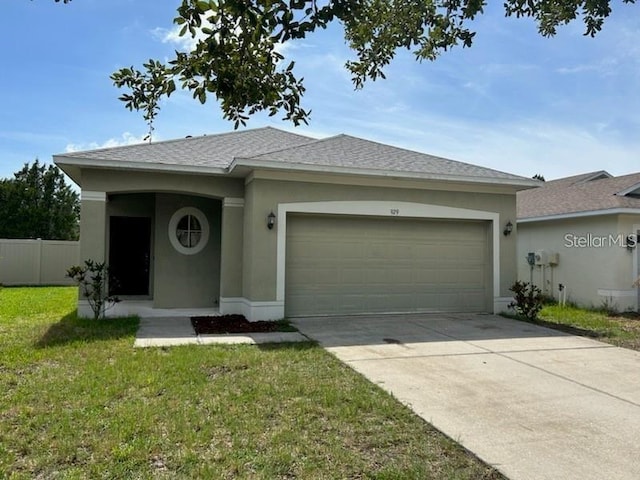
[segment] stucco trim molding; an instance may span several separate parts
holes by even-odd
[[[79,299],[77,305],[77,316],[80,318],[93,318],[93,311],[88,301],[88,300]]]
[[[168,224],[168,237],[175,250],[184,255],[194,255],[202,251],[208,243],[210,231],[209,223],[205,214],[197,208],[193,207],[182,207],[173,213]],[[201,230],[201,237],[198,243],[192,247],[187,247],[181,244],[176,234],[179,222],[184,216],[192,216],[196,218],[200,224]]]
[[[244,207],[245,203],[245,202],[244,198],[226,197],[225,197],[223,201],[223,207]]]
[[[201,174],[224,175],[229,173],[226,168],[191,165],[165,164],[145,162],[138,162],[115,160],[93,159],[87,159],[71,154],[53,155],[54,164],[61,165],[70,165],[82,167],[89,165],[93,168],[97,167],[106,168],[113,168],[118,170],[153,171],[171,173],[186,173]]]
[[[494,297],[494,313],[501,313],[505,312],[509,313],[513,313],[512,309],[510,306],[514,301],[514,297]]]
[[[541,182],[524,177],[506,178],[494,176],[480,176],[460,175],[444,173],[439,174],[424,172],[384,171],[379,169],[369,168],[356,168],[333,165],[327,165],[292,163],[243,157],[235,157],[228,168],[228,172],[232,173],[237,167],[245,167],[255,169],[270,169],[282,171],[329,173],[353,175],[361,175],[375,177],[387,177],[415,179],[416,178],[440,181],[457,181],[472,184],[507,185],[524,189],[539,187]]]
[[[636,297],[637,293],[637,289],[598,289],[597,294],[604,297],[615,298]]]
[[[93,191],[81,190],[81,201],[98,201],[107,202],[107,196],[106,192],[97,191]]]
[[[500,217],[497,212],[481,211],[447,206],[406,202],[384,201],[330,201],[322,202],[283,203],[278,205],[277,234],[276,300],[284,305],[285,293],[285,274],[287,213],[303,213],[343,215],[372,216],[433,219],[482,220],[490,221],[492,225],[492,257],[494,312],[501,312],[496,307],[496,302],[500,297]]]
[[[270,320],[279,320],[284,318],[284,301],[251,301],[243,297],[221,297],[219,306],[221,314],[240,314],[245,316],[249,321]]]

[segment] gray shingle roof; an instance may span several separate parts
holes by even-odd
[[[101,161],[108,161],[189,166],[200,166],[227,169],[236,156],[250,156],[286,147],[296,146],[316,139],[268,127],[263,128],[165,141],[124,146],[56,155],[57,158],[71,157],[75,159],[84,159],[96,162]]]
[[[426,178],[500,183],[523,186],[535,186],[535,182],[530,179],[478,166],[387,145],[346,135],[341,135],[319,140],[270,127],[168,141],[54,155],[55,162],[61,165],[75,168],[89,166],[101,166],[129,168],[161,168],[166,171],[174,167],[176,171],[205,169],[217,173],[229,173],[239,166],[304,170],[320,170],[361,174],[411,176]]]
[[[474,165],[404,149],[342,134],[340,135],[280,150],[257,155],[246,159],[255,162],[264,161],[295,165],[303,165],[333,167],[348,169],[378,170],[390,173],[398,172],[447,176],[457,176],[511,180],[525,180],[522,177]]]
[[[633,196],[626,196],[618,194],[640,183],[640,173],[616,177],[612,177],[604,171],[600,171],[546,182],[540,188],[517,192],[517,219],[522,219],[623,208],[640,209],[640,198]]]

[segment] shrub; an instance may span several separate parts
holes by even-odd
[[[87,299],[93,312],[95,321],[104,317],[106,311],[120,301],[118,297],[114,296],[108,294],[107,284],[109,276],[109,266],[104,262],[98,262],[86,259],[83,266],[73,266],[68,269],[66,276],[73,279],[80,286],[81,295]]]
[[[609,316],[614,316],[618,314],[619,310],[615,301],[611,297],[603,299],[598,307],[593,308],[594,311],[605,314]]]
[[[544,301],[544,297],[540,289],[536,286],[527,282],[516,281],[509,290],[514,293],[514,301],[509,306],[510,308],[514,308],[517,314],[529,320],[535,320],[543,307]]]

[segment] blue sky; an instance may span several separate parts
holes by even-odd
[[[298,74],[305,77],[307,91],[303,104],[312,110],[311,125],[296,130],[317,137],[344,133],[527,176],[539,173],[550,179],[604,168],[615,175],[640,171],[640,6],[614,2],[614,12],[597,38],[583,37],[580,23],[561,28],[555,39],[541,38],[531,20],[505,19],[498,1],[475,23],[478,34],[472,49],[457,48],[433,62],[418,63],[404,51],[387,70],[387,79],[367,84],[363,91],[355,91],[343,63],[351,57],[338,25],[285,47],[284,54],[297,62]],[[0,24],[3,47],[0,54],[0,177],[9,177],[25,163],[37,158],[50,163],[52,154],[141,141],[147,129],[141,115],[125,110],[108,76],[122,66],[138,66],[149,58],[167,59],[180,44],[172,23],[179,0],[74,0],[68,5],[55,4],[52,0],[4,0]],[[186,93],[178,92],[165,102],[156,124],[155,140],[230,131],[234,126],[223,118],[214,100],[202,106]],[[256,116],[248,124],[249,129],[268,125],[293,130],[293,126],[276,118]]]

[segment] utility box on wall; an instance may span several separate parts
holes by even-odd
[[[546,265],[549,263],[548,258],[548,252],[545,250],[537,250],[535,253],[535,265]]]
[[[559,261],[559,254],[556,252],[551,252],[544,250],[536,250],[533,255],[534,264],[538,266],[554,266],[558,265]]]

